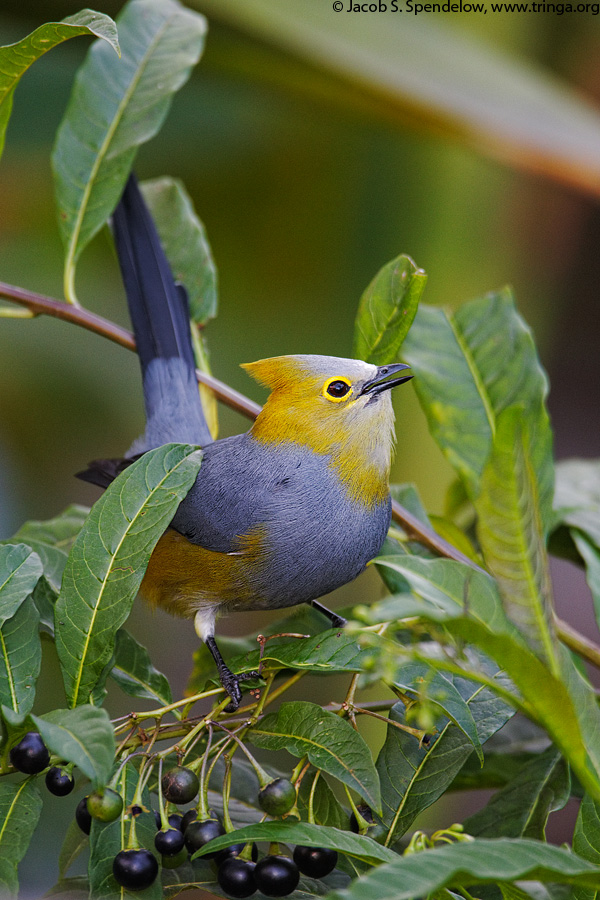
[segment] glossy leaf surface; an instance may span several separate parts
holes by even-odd
[[[501,838],[496,840],[478,839],[472,842],[450,844],[399,858],[391,864],[379,867],[353,883],[348,890],[331,893],[331,900],[399,900],[428,895],[447,887],[469,886],[489,882],[524,880],[586,885],[600,888],[600,869],[567,850],[529,839],[513,839]]]
[[[443,618],[444,627],[456,636],[477,647],[497,662],[517,688],[521,697],[513,694],[511,701],[542,725],[572,765],[581,781],[595,796],[600,797],[600,759],[597,736],[600,731],[600,716],[592,690],[577,671],[567,653],[558,647],[560,678],[555,674],[527,647],[522,636],[505,617],[492,579],[461,564],[448,560],[422,560],[415,557],[396,557],[394,564],[410,583],[413,591],[425,599],[450,609],[449,602],[459,608],[464,602],[469,615]],[[429,606],[425,605],[421,615],[427,619]],[[433,620],[442,613],[434,613]]]
[[[42,654],[40,637],[38,628],[40,616],[32,598],[28,597],[21,605],[12,618],[5,622],[0,630],[0,703],[20,714],[28,713],[32,708],[35,697],[35,684],[40,671]]]
[[[17,867],[26,852],[38,822],[42,807],[42,798],[35,780],[28,779],[15,783],[10,783],[3,779],[0,785],[0,891],[3,897],[17,897],[19,887],[18,882]]]
[[[33,591],[39,578],[42,574],[42,565],[40,559],[27,545],[20,544],[6,544],[0,545],[0,628],[13,616],[24,601]]]
[[[46,23],[18,42],[0,48],[0,157],[3,151],[6,130],[12,109],[14,92],[21,77],[33,63],[52,48],[65,41],[80,35],[92,35],[103,39],[119,54],[119,47],[115,23],[110,17],[92,10],[85,9],[59,22]]]
[[[308,846],[334,849],[349,856],[362,859],[373,864],[392,861],[397,858],[395,853],[366,836],[340,830],[336,828],[286,820],[263,822],[247,826],[233,833],[219,837],[206,846],[206,851],[200,849],[198,856],[241,842],[252,841],[279,841]]]
[[[529,433],[524,422],[525,411],[520,405],[504,409],[496,418],[496,431],[490,456],[481,476],[481,492],[475,503],[478,519],[477,532],[487,566],[496,579],[507,615],[518,627],[537,654],[544,657],[553,671],[557,671],[557,655],[553,621],[552,591],[545,542],[552,512],[553,474],[550,427],[542,411],[534,420],[540,426],[535,433]]]
[[[447,722],[441,726],[439,734],[432,736],[428,746],[421,745],[415,737],[389,724],[385,742],[376,760],[380,778],[383,806],[383,819],[389,830],[389,844],[406,832],[418,814],[428,807],[444,793],[473,751],[472,741],[454,724]],[[472,715],[481,744],[502,727],[512,715],[512,710],[489,689],[464,679],[455,678],[453,683],[460,692]],[[391,721],[404,722],[404,706],[399,702],[390,712]]]
[[[200,466],[201,452],[189,445],[169,444],[146,453],[118,476],[95,505],[73,546],[65,570],[61,592],[55,608],[56,643],[69,703],[72,707],[87,702],[105,667],[112,657],[116,632],[128,616],[152,550],[194,481]]]
[[[122,628],[116,633],[114,665],[110,672],[110,676],[124,692],[134,697],[156,700],[161,705],[169,705],[172,701],[172,696],[169,684],[165,676],[155,668],[145,647],[138,643],[129,632]]]
[[[414,385],[434,439],[463,480],[469,496],[474,499],[479,493],[481,475],[491,449],[496,428],[496,418],[502,410],[517,403],[523,406],[525,419],[535,428],[535,416],[543,414],[543,401],[547,392],[547,381],[538,359],[531,331],[516,310],[511,292],[507,290],[465,304],[455,313],[451,314],[442,309],[422,305],[403,346],[402,356],[415,372]]]
[[[107,712],[94,706],[85,705],[72,709],[56,709],[41,716],[31,716],[48,749],[62,759],[73,763],[97,786],[103,786],[108,782],[114,759],[115,745],[113,729]]]
[[[353,357],[378,365],[382,365],[396,361],[402,344],[414,319],[427,277],[424,271],[418,268],[409,257],[402,255],[391,261],[380,270],[363,293],[359,305],[355,322]]]
[[[278,712],[266,715],[249,733],[249,738],[258,746],[271,750],[286,749],[298,758],[307,755],[312,764],[335,777],[359,793],[373,809],[380,810],[381,804],[378,776],[367,745],[361,736],[345,720],[315,704],[304,701],[283,703]]]
[[[187,80],[202,51],[206,26],[204,18],[173,0],[129,0],[117,19],[122,55],[118,60],[108,46],[98,43],[92,47],[84,64],[80,67],[65,115],[58,132],[52,158],[60,228],[65,248],[65,292],[68,299],[75,301],[74,277],[76,261],[83,248],[107,220],[119,200],[138,148],[158,132],[168,111],[173,95]]]
[[[600,867],[600,803],[592,799],[589,795],[585,795],[580,806],[573,837],[573,850],[581,857]],[[594,900],[598,896],[599,890],[581,887],[576,887],[573,891],[573,897],[577,900]]]
[[[204,226],[198,217],[190,197],[181,180],[164,177],[141,183],[140,187],[156,224],[160,239],[176,280],[185,285],[190,307],[190,316],[194,323],[202,325],[216,316],[218,299],[217,284],[217,271]]]
[[[563,808],[570,796],[570,781],[568,768],[560,753],[552,745],[548,750],[528,762],[508,785],[494,795],[486,806],[463,823],[466,833],[479,837],[529,837],[545,841],[545,827],[550,812]]]
[[[81,529],[90,510],[86,507],[72,504],[56,517],[45,521],[29,521],[23,524],[11,540],[26,544],[37,553],[42,562],[44,575],[52,589],[58,594],[68,553],[75,538]]]

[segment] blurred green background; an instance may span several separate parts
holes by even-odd
[[[183,179],[206,226],[220,274],[221,313],[206,331],[214,374],[260,402],[265,395],[239,368],[239,363],[282,353],[351,354],[354,311],[362,290],[384,262],[404,251],[429,273],[425,302],[453,306],[507,283],[513,284],[521,311],[532,326],[553,386],[550,399],[558,456],[599,456],[600,380],[598,283],[600,272],[599,168],[587,172],[574,158],[571,172],[527,148],[527,137],[544,142],[544,124],[526,114],[519,152],[508,151],[494,124],[515,138],[492,103],[479,109],[483,129],[476,137],[448,108],[445,116],[401,90],[391,97],[329,67],[327,41],[320,43],[320,62],[298,51],[300,30],[273,17],[262,30],[249,13],[269,3],[200,1],[194,5],[209,16],[207,51],[188,84],[178,96],[159,136],[140,150],[136,166],[140,178],[169,174]],[[72,476],[93,457],[121,455],[144,426],[137,358],[97,336],[57,320],[0,318],[0,538],[10,536],[24,519],[50,517],[72,502],[91,504],[98,494]],[[61,298],[62,250],[56,225],[49,158],[52,142],[88,41],[79,38],[53,50],[34,65],[19,84],[0,173],[0,280]],[[482,57],[535,68],[542,77],[556,77],[593,104],[600,101],[600,16],[507,13],[483,16],[433,14],[420,16],[414,40],[441,46],[461,64],[473,61],[470,77],[454,94],[475,98],[494,74],[478,67]],[[396,395],[398,446],[394,480],[415,482],[430,511],[441,513],[451,472],[429,437],[410,386]],[[184,689],[196,640],[191,625],[136,607],[130,630],[151,649],[156,665],[170,676],[175,693]],[[78,270],[78,296],[92,310],[128,327],[124,297],[109,236],[103,232],[85,252]],[[0,43],[16,41],[44,22],[77,12],[79,4],[54,0],[4,0],[0,14]],[[558,611],[580,628],[596,630],[583,578],[564,565],[554,569]],[[390,40],[416,22],[385,20],[367,12],[360,23],[371,46],[386,42],[381,67],[390,59]],[[293,6],[299,19],[326,25],[334,37],[348,13],[333,14],[329,0],[303,0]],[[365,602],[381,593],[376,577],[369,573],[339,593],[338,604]],[[51,885],[52,873],[30,854],[23,894]],[[590,111],[589,150],[600,168],[600,114]],[[254,614],[223,622],[222,632],[248,631],[264,625]],[[61,684],[48,676],[39,706],[62,705]],[[247,428],[244,419],[226,410],[221,412],[221,435]],[[115,17],[123,4],[107,0],[97,8]],[[510,112],[509,82],[495,85]],[[562,130],[565,142],[578,137],[565,118]],[[355,28],[356,60],[360,59],[360,31]],[[132,702],[114,699],[116,707],[127,711]]]

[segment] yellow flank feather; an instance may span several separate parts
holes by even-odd
[[[268,554],[263,528],[257,528],[239,538],[238,550],[228,553],[212,551],[189,541],[181,534],[173,529],[168,529],[158,542],[154,550],[139,591],[145,599],[154,605],[158,605],[173,615],[192,618],[198,610],[210,604],[218,605],[222,604],[230,609],[247,607],[257,600],[252,576],[268,563]]]
[[[349,370],[334,373],[312,369],[306,365],[306,357],[285,356],[262,360],[243,366],[253,377],[271,389],[271,394],[250,431],[255,439],[266,444],[296,443],[310,448],[316,453],[330,457],[330,463],[352,500],[368,507],[384,501],[389,493],[389,479],[394,439],[394,415],[389,393],[385,392],[374,398],[369,394],[361,396],[356,374],[350,370],[351,364],[364,366],[362,381],[367,370],[376,368],[351,360],[347,361]],[[353,386],[347,399],[329,398],[323,388],[337,377]]]

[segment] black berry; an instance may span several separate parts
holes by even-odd
[[[291,859],[281,856],[266,856],[256,864],[254,874],[257,888],[268,897],[282,897],[291,894],[296,888],[299,882],[299,869]]]
[[[176,813],[173,813],[168,816],[168,822],[171,828],[179,830],[184,831],[182,825],[183,819],[181,815]]]
[[[186,812],[183,816],[181,820],[180,826],[181,830],[185,833],[187,826],[193,821],[197,820],[198,816],[198,811],[194,807]]]
[[[154,843],[157,851],[165,856],[175,856],[180,853],[184,846],[184,834],[178,829],[170,828],[166,830],[161,830],[157,832]]]
[[[119,817],[123,809],[123,801],[120,794],[110,788],[104,788],[93,792],[87,799],[87,805],[88,811],[92,817],[104,822],[109,822],[113,821]]]
[[[10,750],[10,760],[12,765],[19,771],[30,775],[39,773],[49,765],[50,755],[39,733],[35,732],[28,732],[17,745]]]
[[[324,848],[307,847],[298,845],[295,849],[293,855],[293,859],[301,873],[313,878],[321,878],[332,872],[337,863],[338,855],[335,850]]]
[[[123,850],[118,853],[113,862],[113,875],[119,885],[131,891],[141,891],[152,885],[158,874],[158,862],[152,853],[146,849]]]
[[[155,819],[157,829],[160,829],[162,824],[161,819],[160,813],[156,810],[153,811],[153,812]]]
[[[288,779],[282,778],[276,778],[259,791],[258,800],[260,806],[263,811],[272,816],[280,816],[290,812],[296,801],[296,790],[294,786]]]
[[[75,817],[77,823],[82,832],[89,835],[91,830],[92,818],[87,807],[87,802],[88,796],[82,798],[76,808]]]
[[[250,896],[256,892],[257,888],[254,876],[255,864],[235,857],[230,857],[223,862],[219,867],[217,874],[217,881],[224,892],[233,898],[245,898]]]
[[[197,775],[192,771],[184,767],[177,766],[167,772],[162,778],[161,785],[163,794],[168,801],[178,804],[183,804],[191,802],[196,796],[199,790],[199,781]]]
[[[219,821],[215,819],[209,819],[204,821],[195,821],[190,823],[186,829],[184,837],[186,849],[192,854],[203,847],[215,838],[225,834],[225,830]],[[215,857],[216,853],[207,853],[204,858],[210,859]]]
[[[232,857],[237,857],[242,851],[246,845],[243,843],[238,843],[218,851],[215,856],[217,864],[219,865],[226,859]],[[255,863],[258,858],[258,850],[257,845],[253,843],[251,847],[251,853],[252,859]]]
[[[57,766],[53,766],[48,771],[45,777],[45,783],[48,790],[55,796],[65,796],[71,793],[74,787],[74,779],[69,773],[62,768]]]

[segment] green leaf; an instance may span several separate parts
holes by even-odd
[[[109,675],[121,688],[127,694],[134,697],[156,700],[162,705],[169,705],[172,701],[172,696],[169,684],[165,676],[154,667],[147,650],[132,637],[126,630],[121,628],[116,635],[114,665]]]
[[[444,673],[437,671],[425,663],[409,662],[400,664],[394,675],[394,684],[402,690],[415,697],[425,695],[428,701],[435,705],[462,731],[472,744],[481,763],[483,763],[483,755],[475,721],[473,715],[467,702],[449,678]]]
[[[497,418],[495,437],[491,454],[482,474],[480,495],[475,503],[478,519],[478,535],[487,566],[496,579],[507,615],[516,624],[536,653],[545,657],[551,669],[557,674],[557,643],[553,625],[552,592],[545,543],[545,534],[552,507],[553,479],[550,428],[542,412],[537,418],[538,424],[545,423],[535,433],[527,432],[523,423],[525,412],[521,406],[506,408]]]
[[[32,708],[35,697],[35,684],[40,671],[42,654],[40,637],[38,629],[40,617],[33,600],[30,596],[21,605],[12,618],[5,622],[0,631],[0,703],[20,714],[28,713]]]
[[[94,506],[69,555],[55,612],[56,643],[69,703],[72,707],[87,702],[113,652],[115,634],[128,616],[152,550],[196,478],[200,466],[201,452],[190,445],[168,444],[145,454],[120,474]]]
[[[14,92],[23,74],[39,58],[52,48],[69,39],[81,35],[93,35],[106,41],[119,54],[119,48],[116,27],[112,19],[104,14],[85,9],[58,22],[50,22],[41,26],[19,42],[6,46],[0,47],[0,157],[4,147],[5,135],[12,108]]]
[[[203,325],[216,316],[218,299],[217,284],[217,271],[204,226],[195,212],[192,201],[180,180],[166,177],[143,182],[140,186],[153,217],[164,249],[171,266],[175,279],[184,285],[188,295],[191,318],[196,325]]]
[[[89,900],[89,884],[87,876],[74,876],[67,878],[62,878],[49,890],[44,895],[45,898],[61,898],[61,900]]]
[[[558,679],[539,659],[511,636],[494,633],[483,624],[467,617],[451,621],[446,619],[444,627],[468,643],[479,647],[505,669],[508,676],[518,689],[523,699],[513,701],[547,730],[554,743],[560,748],[584,786],[600,799],[600,749],[597,744],[600,731],[600,713],[595,702],[593,690],[575,668],[567,651],[559,646],[559,668],[562,676]]]
[[[162,891],[160,877],[146,890],[131,892],[118,886],[112,874],[113,861],[118,852],[127,848],[131,826],[131,815],[124,814],[121,818],[109,823],[104,823],[94,819],[90,835],[90,860],[89,864],[90,896],[97,900],[112,900],[129,898],[143,900],[162,900]],[[140,847],[145,847],[157,856],[154,846],[154,838],[156,834],[156,822],[152,812],[143,812],[135,817],[135,834]],[[123,767],[116,788],[124,799],[124,806],[126,810],[132,803],[139,776],[137,769],[130,763]],[[151,809],[149,791],[145,788],[142,794],[142,806],[147,810]]]
[[[552,76],[548,70],[503,51],[490,32],[487,40],[455,27],[450,20],[395,12],[390,0],[386,0],[387,12],[371,15],[333,13],[330,4],[316,4],[311,0],[283,4],[278,0],[196,0],[197,6],[257,36],[261,44],[274,45],[280,52],[268,59],[267,75],[281,84],[290,71],[289,53],[312,65],[309,79],[303,67],[302,80],[295,78],[294,87],[302,86],[313,103],[331,95],[346,108],[364,110],[365,94],[375,97],[368,113],[378,112],[384,120],[406,128],[407,120],[452,138],[511,164],[582,186],[594,195],[599,172],[597,154],[600,132],[597,109],[582,99],[573,86]],[[255,76],[257,50],[253,50],[247,72]]]
[[[425,272],[418,268],[408,256],[401,255],[383,267],[373,279],[361,297],[355,322],[353,356],[377,365],[383,365],[396,360],[402,344],[414,319],[427,278]]]
[[[89,841],[87,835],[82,832],[74,817],[69,824],[65,833],[58,860],[59,870],[59,880],[64,880],[71,866],[88,845]]]
[[[350,889],[330,894],[328,900],[401,900],[424,896],[447,887],[468,887],[475,884],[516,881],[545,881],[600,887],[600,869],[567,850],[529,839],[515,839],[502,838],[494,840],[478,839],[472,842],[457,842],[399,858],[395,862],[381,866],[351,884]]]
[[[33,779],[27,779],[19,783],[8,783],[4,779],[0,785],[0,893],[4,896],[16,897],[18,893],[18,884],[17,867],[26,853],[41,812],[42,800],[39,789]]]
[[[573,851],[583,858],[600,867],[600,803],[586,794],[583,798],[578,814],[573,837]],[[580,887],[575,889],[573,895],[576,900],[595,900],[599,891]]]
[[[65,761],[72,762],[98,787],[105,786],[110,777],[114,760],[115,745],[113,729],[107,711],[91,706],[80,706],[75,709],[56,709],[44,715],[31,717],[49,750]]]
[[[596,622],[600,624],[600,548],[589,541],[587,537],[576,529],[571,529],[570,533],[580,555],[585,562],[586,570],[586,579],[593,599]]]
[[[203,856],[205,852],[222,849],[239,842],[256,841],[278,841],[306,846],[334,849],[349,856],[359,858],[373,864],[391,862],[397,858],[396,854],[367,836],[340,830],[336,828],[294,821],[286,820],[256,823],[215,839],[203,849],[194,854],[194,858]]]
[[[22,525],[13,538],[27,544],[32,541],[55,547],[67,553],[89,514],[89,507],[73,504],[67,507],[57,516],[44,521],[30,520]]]
[[[25,523],[13,537],[12,541],[19,541],[27,545],[37,553],[42,562],[44,575],[52,589],[57,593],[59,592],[63,573],[69,551],[75,538],[81,529],[90,510],[84,506],[70,505],[58,516],[46,521],[30,521]]]
[[[390,485],[390,491],[392,498],[399,503],[425,525],[431,526],[431,523],[415,484],[408,483]]]
[[[33,591],[39,578],[42,574],[42,565],[39,557],[22,543],[0,545],[0,629],[6,621],[12,618],[22,603]]]
[[[515,779],[492,797],[486,807],[464,821],[463,825],[466,833],[479,837],[529,837],[545,841],[545,827],[550,813],[563,808],[570,796],[570,782],[568,766],[556,748],[551,746],[545,752],[529,761],[521,770]]]
[[[533,759],[537,757],[537,753],[490,752],[486,750],[483,767],[474,755],[469,758],[453,781],[449,789],[455,791],[485,789],[495,789],[504,787],[519,775],[524,765]]]
[[[313,812],[315,824],[334,827],[338,829],[347,830],[349,819],[348,813],[339,803],[324,777],[320,775],[315,786],[313,796]],[[307,775],[303,779],[298,794],[298,809],[304,819],[308,818],[309,800],[314,778]]]
[[[600,460],[591,460],[573,459],[557,462],[556,467],[556,483],[554,504],[560,520],[582,532],[600,551]]]
[[[543,404],[547,391],[547,379],[538,359],[531,331],[517,312],[511,293],[508,289],[465,304],[454,315],[440,309],[422,305],[403,346],[403,357],[415,373],[414,385],[434,439],[463,480],[471,500],[478,495],[481,475],[491,450],[498,415],[504,409],[517,403],[522,404],[526,421],[535,427],[535,416],[543,414]]]
[[[383,819],[389,830],[388,843],[392,843],[406,832],[418,814],[429,807],[444,793],[473,751],[472,741],[455,725],[448,721],[427,746],[419,744],[417,739],[392,725],[388,726],[387,737],[377,759],[383,802]],[[502,727],[513,714],[512,710],[488,688],[454,677],[453,682],[467,704],[473,717],[481,744]],[[402,703],[397,703],[390,712],[391,722],[404,722],[404,708]],[[498,673],[499,684],[503,684],[503,675]]]
[[[414,593],[423,601],[420,614],[432,619],[439,617],[441,621],[460,614],[466,606],[470,615],[487,624],[491,630],[518,636],[517,632],[505,615],[496,583],[493,578],[483,572],[451,560],[437,558],[429,560],[408,555],[398,556],[378,557],[373,560],[374,565],[390,568],[402,575]]]
[[[319,674],[330,674],[336,672],[361,672],[368,652],[360,647],[355,636],[339,629],[331,629],[314,636],[306,638],[288,638],[280,643],[268,641],[262,658],[264,667],[277,670],[283,668],[299,669]],[[232,664],[235,671],[249,671],[257,668],[259,652],[255,651],[252,655],[233,660]]]
[[[373,763],[369,749],[363,738],[348,722],[312,703],[301,701],[283,703],[277,713],[270,713],[248,732],[248,737],[258,746],[272,750],[286,749],[298,757],[306,756],[314,766],[332,775],[356,791],[376,812],[381,810],[379,779]]]
[[[504,616],[494,582],[491,578],[464,565],[450,560],[425,560],[408,556],[394,558],[393,566],[409,581],[413,592],[430,602],[423,605],[422,616],[437,621],[444,610],[448,613],[443,619],[445,629],[468,643],[478,647],[504,669],[522,697],[503,695],[543,726],[573,767],[579,779],[594,796],[600,798],[600,749],[598,741],[600,730],[600,714],[591,688],[576,670],[568,653],[558,647],[560,677],[555,676],[543,662],[529,650],[520,634]],[[463,602],[468,615],[452,617],[451,608],[459,609]],[[431,662],[442,669],[445,662],[442,658]],[[431,603],[439,608],[430,616]]]
[[[176,0],[129,0],[117,19],[122,55],[118,61],[104,44],[96,43],[78,72],[69,104],[58,132],[52,158],[61,233],[66,250],[65,267],[65,294],[71,301],[75,300],[74,280],[76,262],[82,250],[107,220],[119,200],[138,148],[158,132],[168,112],[173,95],[187,80],[202,51],[206,26],[204,18],[180,5]]]

